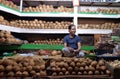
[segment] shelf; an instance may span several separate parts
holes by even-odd
[[[100,13],[96,14],[98,13],[94,14],[96,13],[92,14],[93,13],[89,14],[91,13],[78,13],[78,15],[76,15],[80,18],[120,18],[120,14],[102,14]]]
[[[21,15],[19,16],[31,17],[74,17],[74,13],[69,13],[63,12],[59,13],[61,12],[21,12]],[[34,15],[35,16],[33,16],[33,15]]]
[[[47,33],[51,34],[49,33],[53,34],[51,33],[56,34],[57,32],[57,34],[61,33],[60,34],[64,33],[62,34],[69,33],[67,29],[26,29],[13,27],[4,25],[0,25],[0,30],[7,30],[12,32],[23,33],[42,33],[47,34]]]
[[[72,79],[70,78],[75,79],[112,79],[114,77],[112,75],[108,76],[110,75],[66,75],[64,76],[48,76],[48,78],[53,79],[62,79],[66,78],[67,79]]]
[[[64,34],[67,33],[65,34],[69,33],[68,30],[69,29],[26,29],[13,27],[4,25],[0,25],[0,30],[7,30],[12,32],[23,33],[41,33],[45,34],[49,33],[50,34]],[[112,30],[104,29],[77,29],[77,33],[80,34],[107,34],[112,33]]]
[[[91,2],[90,2],[87,0],[85,1],[79,0],[81,4],[82,3],[94,3],[92,2],[97,3],[101,3],[99,4],[104,3],[104,4],[107,3],[105,4],[110,3],[116,3],[120,1],[115,0],[117,1],[106,1],[108,2],[98,0],[98,1],[95,2],[91,0]],[[72,0],[22,0],[25,1],[74,1]]]
[[[0,5],[0,10],[2,11],[6,11],[4,12],[10,13],[16,15],[18,15],[19,17],[20,13],[19,10],[16,10],[12,8],[5,6],[1,4]]]
[[[25,1],[73,1],[71,0],[22,0]]]
[[[118,0],[114,1],[107,1],[105,2],[105,0],[104,1],[100,0],[102,1],[98,0],[99,1],[95,0],[97,1],[90,0],[92,1],[89,0],[90,1],[88,2],[88,0],[85,1],[81,0],[79,0],[81,3],[84,2],[88,3],[87,2],[89,3],[93,3],[92,2],[98,3],[102,2],[107,3],[110,2],[108,3],[112,2],[112,3],[116,2],[114,3],[119,2]],[[72,0],[22,0],[25,1],[74,1]]]
[[[107,34],[112,33],[112,30],[104,29],[77,29],[78,34]]]
[[[0,23],[0,30],[5,30],[13,32],[17,32],[20,33],[20,28],[13,27],[5,25],[1,25]]]
[[[66,13],[62,12],[64,13],[56,12],[23,12],[22,11],[21,16],[27,17],[74,17],[74,13]],[[118,14],[100,14],[102,13],[97,14],[83,13],[78,13],[77,16],[83,18],[120,18],[120,15]],[[33,16],[33,15],[34,15],[35,16]]]
[[[87,2],[89,1],[85,2],[80,2],[80,5],[84,6],[83,5],[96,6],[106,6],[111,7],[113,6],[116,7],[114,6],[119,7],[120,6],[120,2],[119,4],[120,1],[113,2],[108,2],[110,1],[106,2],[101,2],[98,0],[98,2]]]
[[[42,49],[55,50],[62,50],[63,46],[64,45],[56,45],[42,44],[24,44],[20,45],[2,45],[0,46],[0,50],[14,50],[27,49],[25,50],[30,49],[32,50],[33,49]],[[94,48],[94,46],[82,46],[82,48],[80,49],[85,50],[93,50]]]
[[[21,12],[17,10],[15,10],[11,8],[4,6],[0,4],[0,10],[13,14],[18,16],[25,17],[74,17],[74,13],[70,12],[72,13],[67,13],[63,12],[59,13],[61,12]],[[78,13],[76,16],[83,18],[120,18],[120,14],[115,14],[117,15],[113,14],[97,14],[83,13]]]
[[[63,12],[20,12],[19,10],[15,10],[6,6],[0,4],[0,10],[3,11],[13,14],[18,16],[25,17],[74,17],[74,13],[73,12],[69,13]]]

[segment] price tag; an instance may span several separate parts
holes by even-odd
[[[79,1],[81,0],[73,0],[73,6],[79,6],[80,2]]]

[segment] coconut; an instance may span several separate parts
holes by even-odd
[[[7,65],[5,69],[8,71],[10,71],[14,68],[10,65],[8,65],[8,67]]]
[[[57,74],[58,73],[54,72],[53,71],[52,76],[57,76]]]
[[[74,71],[70,74],[75,75],[76,75],[76,72]]]
[[[21,71],[17,71],[15,74],[16,77],[21,77],[22,76],[22,72]]]
[[[45,68],[45,65],[41,65],[40,68],[42,70],[46,69]]]
[[[84,67],[80,67],[79,69],[80,71],[84,71]]]
[[[51,69],[52,71],[56,71],[57,70],[56,67],[52,67]]]
[[[109,75],[112,73],[108,70],[106,70],[106,74]]]
[[[36,73],[34,70],[31,70],[30,73],[33,77]]]
[[[67,68],[70,66],[66,63],[64,63],[64,67]]]
[[[63,76],[63,72],[59,72],[60,77],[62,74]]]
[[[86,75],[88,74],[87,71],[84,71],[83,74]]]
[[[36,76],[40,76],[40,72],[39,74],[37,71]]]
[[[20,66],[15,65],[14,67],[13,65],[13,71],[15,71],[16,72],[21,70]]]
[[[46,71],[40,71],[40,76],[46,76],[47,75]]]
[[[106,66],[101,66],[101,68],[100,66],[101,70],[104,70],[102,71],[106,70]]]
[[[77,71],[79,70],[79,67],[75,67],[74,70]]]
[[[75,62],[71,62],[70,65],[70,66],[75,67]]]
[[[99,60],[98,64],[101,66],[105,65],[104,61],[103,60]]]
[[[0,71],[4,71],[5,69],[3,65],[0,65]]]
[[[73,71],[73,68],[69,66],[68,69],[68,71]]]
[[[22,73],[23,77],[28,77],[29,75],[30,74],[26,71],[25,71]]]
[[[80,63],[78,61],[76,64],[77,67],[80,67]]]
[[[82,75],[82,72],[79,72],[76,74],[81,75]]]
[[[66,68],[63,67],[61,70],[62,72],[66,72]]]
[[[32,69],[32,65],[31,67],[30,65],[26,67],[27,71],[31,71]]]
[[[93,61],[91,64],[92,67],[93,65],[93,67],[97,65],[97,61]]]
[[[94,73],[96,75],[100,75],[100,73],[97,69]]]
[[[52,56],[56,56],[57,55],[57,51],[55,50],[54,49],[51,53]]]
[[[65,75],[70,75],[69,71],[67,71],[66,70]]]
[[[88,75],[93,75],[93,73],[94,72],[90,71],[89,70]]]
[[[0,72],[0,77],[5,77],[5,72]]]
[[[11,71],[7,73],[8,78],[9,77],[13,77],[14,76],[14,72]]]

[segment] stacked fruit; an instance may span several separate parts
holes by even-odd
[[[9,21],[5,20],[3,16],[0,16],[0,24],[6,25],[14,27],[22,28],[31,29],[67,29],[67,27],[73,22],[69,21],[54,21],[56,22],[52,21],[47,21],[35,19],[36,20],[17,20]]]
[[[118,60],[113,60],[115,61],[110,61],[108,62],[110,65],[111,66],[114,68],[120,68],[120,61]]]
[[[10,25],[9,21],[5,20],[3,16],[0,16],[0,24],[6,25]]]
[[[108,9],[98,8],[97,11],[99,13],[112,14],[120,14],[120,9]]]
[[[35,19],[36,20],[30,20],[32,21],[26,20],[20,20],[10,21],[10,26],[13,26],[21,28],[34,29],[66,29],[68,26],[69,25],[72,23],[68,21],[54,21],[56,22],[52,21],[47,21]]]
[[[12,32],[6,31],[2,30],[4,31],[0,31],[0,43],[3,44],[22,44],[23,42],[23,41],[14,37],[11,33]]]
[[[4,0],[0,0],[0,4],[7,6],[16,10],[18,10],[18,6],[11,1]]]
[[[57,55],[61,56],[62,54],[63,53],[59,50],[47,50],[39,49],[41,50],[37,50],[35,54],[41,56],[45,55],[54,56],[59,56]]]
[[[50,45],[54,44],[61,45],[62,43],[62,39],[61,41],[58,37],[57,39],[53,39],[43,40],[36,40],[31,44],[52,44]]]
[[[78,29],[109,29],[120,28],[120,23],[104,23],[102,24],[80,24],[78,25]]]
[[[11,77],[25,77],[40,76],[46,76],[45,63],[41,58],[37,57],[26,57],[18,56],[13,58],[8,59],[10,58],[1,59],[0,62],[0,77],[6,77],[4,76]]]
[[[111,8],[99,8],[92,10],[94,9],[87,8],[83,10],[80,9],[79,12],[92,13],[97,13],[110,14],[120,14],[120,9],[115,8],[117,9]]]
[[[87,59],[83,58],[78,58],[80,59],[76,58],[66,58],[62,59],[56,59],[51,61],[50,63],[50,67],[51,73],[49,74],[53,76],[62,75],[109,75],[111,74],[110,70],[107,70],[109,69],[105,66],[105,62],[102,60],[97,61],[86,58]],[[48,68],[49,70],[49,67]]]
[[[24,7],[23,12],[73,12],[73,8],[69,8],[62,6],[61,6],[57,8],[53,8],[55,7],[52,5],[38,5],[40,6],[32,7],[25,8]]]

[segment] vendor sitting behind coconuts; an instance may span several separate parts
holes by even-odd
[[[63,50],[62,48],[63,56],[73,57],[76,56],[77,57],[84,56],[84,53],[80,51],[81,47],[81,40],[79,36],[75,35],[76,30],[76,26],[72,24],[68,26],[69,34],[65,36],[63,40],[64,46]]]

